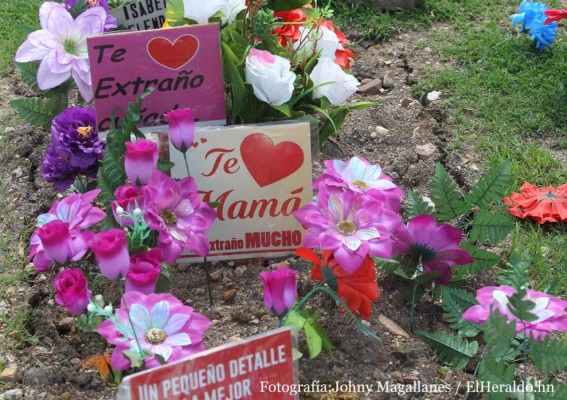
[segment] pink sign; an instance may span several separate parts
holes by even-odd
[[[196,121],[214,121],[224,124],[226,119],[220,49],[220,35],[218,23],[147,31],[115,33],[89,37],[87,41],[94,96],[94,103],[99,131],[108,130],[113,110],[117,119],[125,115],[128,102],[133,102],[148,88],[153,88],[154,92],[144,100],[140,125],[145,126],[164,125],[163,114],[173,109],[191,107]]]

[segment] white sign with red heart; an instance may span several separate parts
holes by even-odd
[[[193,147],[186,152],[191,175],[195,180],[204,201],[221,203],[216,209],[218,217],[208,234],[211,244],[211,250],[208,258],[212,260],[260,257],[276,257],[292,253],[301,245],[304,230],[291,213],[312,200],[312,168],[310,138],[310,126],[308,122],[287,122],[281,123],[227,127],[197,127]],[[183,155],[170,144],[170,160],[176,164],[171,173],[174,178],[182,178],[187,176]],[[178,262],[199,262],[203,260],[192,253],[185,253]]]

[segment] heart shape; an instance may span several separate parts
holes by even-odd
[[[304,161],[304,154],[302,148],[297,144],[293,142],[287,141],[275,145],[270,137],[261,133],[255,133],[247,136],[242,142],[240,147],[240,151],[243,162],[253,178],[261,188],[281,180],[292,174],[300,168]]]
[[[173,43],[168,39],[161,37],[154,38],[149,41],[147,47],[147,52],[154,61],[161,65],[170,69],[176,70],[191,61],[198,51],[199,47],[199,41],[194,35],[186,34],[177,38]]]

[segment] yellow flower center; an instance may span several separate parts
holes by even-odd
[[[168,209],[164,209],[159,214],[162,219],[167,226],[175,226],[177,223],[177,218],[175,214],[172,210]]]
[[[94,7],[98,7],[99,5],[99,0],[87,0],[86,2],[89,8]]]
[[[357,179],[352,182],[352,184],[360,189],[364,190],[368,188],[368,186],[366,182]]]
[[[356,231],[356,227],[353,222],[345,220],[338,222],[337,224],[337,228],[340,233],[346,236],[350,236],[354,234]]]
[[[167,336],[166,332],[164,330],[157,328],[151,328],[146,331],[144,335],[144,339],[149,343],[154,345],[158,345],[162,343],[166,340]]]
[[[77,132],[81,137],[83,140],[85,139],[93,132],[93,128],[90,126],[82,126],[84,127],[79,127],[77,128]]]

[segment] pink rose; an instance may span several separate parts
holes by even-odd
[[[111,205],[115,219],[122,226],[133,226],[134,222],[131,217],[124,216],[120,216],[117,211],[119,206],[125,213],[132,214],[136,208],[138,208],[143,211],[145,208],[145,198],[142,191],[139,191],[137,186],[133,184],[126,184],[117,188],[114,193],[116,200],[111,202]]]
[[[146,252],[141,252],[130,256],[130,266],[126,278],[126,283],[125,288],[126,292],[131,291],[136,291],[145,294],[154,293],[161,270],[162,251],[156,247]]]
[[[289,101],[293,95],[294,85],[296,75],[290,70],[291,66],[290,61],[280,56],[274,55],[267,51],[259,50],[252,48],[249,53],[246,59],[245,72],[246,81],[252,85],[254,95],[260,100],[275,106],[279,106]]]
[[[271,272],[263,272],[259,274],[263,282],[264,288],[264,302],[267,309],[272,310],[280,317],[281,317],[287,312],[291,310],[295,302],[297,291],[297,285],[296,281],[297,271],[295,271],[285,267],[281,267]]]
[[[195,122],[193,118],[193,111],[189,108],[185,108],[171,111],[163,115],[169,124],[169,128],[168,132],[170,141],[172,142],[176,149],[184,153],[192,146],[194,138],[195,126]]]
[[[125,163],[125,170],[128,178],[138,186],[145,184],[149,181],[153,172],[156,168],[158,159],[158,147],[156,143],[146,139],[139,139],[134,143],[130,142],[126,142]]]
[[[130,264],[126,234],[122,229],[111,229],[95,234],[89,244],[95,256],[97,263],[102,274],[111,280],[116,280],[121,276],[125,276],[128,272]]]
[[[39,239],[45,253],[46,258],[53,262],[63,265],[71,261],[76,261],[82,257],[88,249],[84,236],[79,231],[69,231],[69,224],[60,220],[53,220],[36,229],[35,233]]]
[[[90,292],[87,279],[79,267],[60,271],[55,280],[54,284],[56,292],[55,301],[60,305],[66,308],[73,314],[78,315],[84,312],[88,305],[90,300]]]

